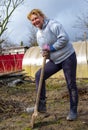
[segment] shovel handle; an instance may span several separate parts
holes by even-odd
[[[42,65],[40,78],[38,89],[36,100],[36,109],[38,112],[38,108],[40,96],[42,86],[44,74],[44,70],[46,62],[46,57],[43,57],[43,64]]]
[[[36,101],[33,115],[32,114],[31,126],[33,129],[35,119],[38,115],[38,109],[40,96],[42,86],[44,74],[44,70],[46,62],[46,57],[43,57],[43,61],[41,69],[40,79],[37,93]]]

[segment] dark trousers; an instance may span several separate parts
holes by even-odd
[[[44,75],[42,87],[40,98],[43,100],[45,100],[46,94],[46,89],[45,80],[47,79],[54,74],[62,69],[63,69],[64,75],[66,80],[67,86],[69,92],[70,100],[70,109],[74,108],[74,106],[77,106],[78,102],[78,92],[76,84],[76,70],[77,62],[76,55],[74,52],[72,55],[62,62],[58,64],[56,64],[50,60],[50,61],[47,62],[45,66]],[[39,69],[35,75],[36,87],[37,90],[38,88],[38,86],[40,78],[41,69]]]

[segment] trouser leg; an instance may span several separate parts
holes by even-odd
[[[77,65],[76,56],[74,52],[70,57],[63,62],[63,68],[66,80],[68,89],[69,90],[70,102],[70,111],[75,112],[73,113],[77,113],[78,99],[78,90],[76,84],[76,67]]]
[[[58,69],[57,65],[55,65],[52,61],[48,61],[50,62],[46,63],[44,71],[44,74],[42,86],[41,90],[39,103],[38,110],[40,112],[45,112],[46,110],[46,102],[45,97],[46,99],[46,87],[45,80],[50,77],[50,76],[58,71]],[[41,69],[39,69],[36,74],[35,76],[36,86],[36,90],[38,90],[39,81],[40,79]]]
[[[42,86],[40,97],[41,100],[45,100],[46,96],[46,87],[45,80],[55,73],[62,68],[59,67],[51,61],[50,61],[46,63],[44,71],[44,74]],[[41,69],[39,69],[35,75],[36,89],[37,91],[38,89],[39,81],[40,79]]]

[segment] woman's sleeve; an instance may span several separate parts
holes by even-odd
[[[52,23],[52,25],[50,27],[50,29],[52,32],[57,38],[56,42],[54,44],[53,42],[53,47],[57,50],[58,50],[62,48],[68,43],[69,39],[69,38],[63,27],[60,23],[56,22]]]

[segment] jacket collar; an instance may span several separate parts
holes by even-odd
[[[44,21],[42,28],[43,29],[46,27],[49,21],[49,19],[45,18]]]

